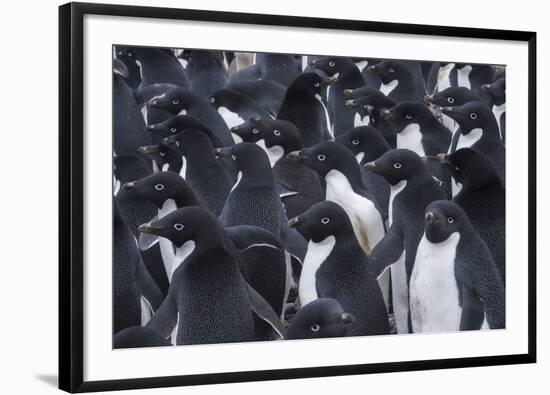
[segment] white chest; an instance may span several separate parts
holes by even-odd
[[[194,250],[195,248],[195,242],[192,240],[187,240],[183,245],[176,249],[173,267],[172,266],[172,271],[168,279],[171,280],[173,274],[177,269]]]
[[[385,95],[388,96],[398,85],[398,80],[393,80],[386,84],[382,83],[379,90]]]
[[[479,141],[483,134],[483,130],[480,128],[475,128],[465,135],[461,133],[458,140],[455,151],[456,151],[462,148],[467,148],[471,147],[478,141]]]
[[[318,297],[316,286],[316,275],[317,271],[321,265],[328,257],[334,247],[336,241],[334,236],[330,236],[320,242],[316,243],[312,241],[309,242],[301,273],[299,285],[299,296],[301,307],[317,299]]]
[[[241,118],[238,114],[231,111],[225,107],[222,106],[218,108],[218,112],[222,117],[230,130],[233,127],[238,126],[245,122],[245,120]]]
[[[437,79],[437,91],[440,92],[450,87],[451,85],[450,78],[450,74],[455,65],[453,64],[455,63],[450,63],[445,66],[439,68]]]
[[[243,140],[239,135],[235,133],[231,133],[231,135],[236,145],[237,144],[243,142]]]
[[[355,155],[356,159],[359,164],[361,163],[364,157],[365,153],[364,152],[360,152]]]
[[[354,127],[356,127],[370,124],[370,116],[368,115],[363,116],[363,117],[358,113],[356,113],[354,117]]]
[[[389,225],[391,226],[391,225],[393,221],[393,203],[395,198],[399,193],[403,191],[407,184],[407,180],[403,180],[393,186],[391,186],[388,210]]]
[[[181,159],[182,161],[182,165],[179,174],[183,179],[186,179],[187,161],[186,157],[183,155],[182,155]]]
[[[159,244],[161,255],[167,276],[169,280],[173,271],[173,267],[175,255],[173,250],[171,241],[167,239],[163,238],[159,238]],[[163,204],[163,205],[158,211],[158,217],[159,219],[163,217],[176,210],[177,210],[176,202],[172,199],[167,199]]]
[[[501,137],[502,138],[501,117],[501,116],[506,110],[506,103],[504,103],[498,106],[494,105],[492,109],[492,110],[497,122]]]
[[[279,159],[281,159],[284,154],[284,149],[280,146],[276,145],[268,148],[265,143],[265,142],[264,138],[260,140],[255,143],[262,148],[266,153],[270,162],[271,168],[273,168],[276,163]]]
[[[455,265],[456,249],[461,236],[457,231],[449,236],[447,240],[440,243],[432,243],[427,239],[425,233],[419,244],[410,283],[410,307],[413,330],[415,332],[459,331],[462,309],[459,304],[459,292],[455,275]]]
[[[367,60],[363,60],[359,62],[357,62],[355,63],[356,67],[362,72],[368,65],[368,61]]]
[[[356,236],[365,253],[369,253],[374,247],[383,237],[385,232],[383,222],[381,217],[373,202],[355,192],[351,186],[346,176],[338,170],[332,170],[325,176],[326,184],[326,200],[335,202],[343,208],[350,219]]]
[[[326,121],[327,129],[332,137],[334,137],[334,134],[327,108],[324,103],[321,96],[319,94],[315,94],[315,98],[318,100],[322,107],[324,112]],[[328,97],[329,92],[327,89],[327,97]],[[328,89],[329,88],[331,87],[326,88]]]
[[[465,87],[469,89],[471,89],[471,83],[469,77],[470,73],[472,70],[472,66],[468,65],[467,65],[462,68],[457,70],[457,82],[459,87]]]
[[[420,156],[425,156],[425,152],[422,143],[422,135],[420,125],[416,123],[413,123],[406,126],[401,132],[397,134],[396,144],[397,148],[402,148],[412,150]]]

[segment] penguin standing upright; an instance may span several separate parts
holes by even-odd
[[[502,140],[505,141],[505,131],[506,109],[505,81],[506,79],[502,78],[497,80],[490,84],[486,84],[482,85],[482,91],[486,92],[489,95],[493,113],[497,122]]]
[[[430,95],[444,90],[450,87],[458,87],[457,76],[457,71],[455,67],[455,63],[445,62],[433,62],[429,74],[427,82],[427,91]]]
[[[189,88],[198,95],[205,98],[209,96],[216,91],[220,89],[225,85],[227,78],[227,70],[224,64],[224,54],[220,51],[192,50],[189,55],[189,63],[186,70],[189,74],[190,82]]]
[[[314,72],[304,72],[294,79],[288,88],[279,112],[277,119],[289,121],[298,127],[300,131],[304,147],[309,147],[332,137],[331,126],[328,111],[322,99],[322,94],[327,85],[334,82],[332,79],[324,78],[319,74]]]
[[[423,218],[425,207],[432,201],[446,198],[437,183],[432,177],[424,163],[418,155],[411,150],[397,149],[386,152],[383,156],[372,162],[367,163],[366,167],[371,171],[385,178],[391,188],[388,214],[389,224],[388,232],[373,250],[370,259],[373,272],[378,276],[384,272],[387,267],[391,265],[393,308],[398,333],[409,333],[408,321],[409,311],[409,279],[413,269],[417,248],[423,233]]]
[[[261,79],[274,81],[285,86],[289,86],[293,80],[299,73],[299,69],[294,60],[294,55],[264,53],[255,53],[255,64],[258,68]]]
[[[405,101],[422,101],[423,97],[422,92],[419,92],[415,78],[406,64],[402,62],[394,61],[383,61],[375,65],[369,66],[367,70],[379,76],[382,81],[380,91],[397,103]]]
[[[246,284],[238,270],[236,262],[224,245],[223,229],[214,216],[206,210],[199,207],[185,207],[177,210],[157,221],[141,225],[141,231],[169,239],[176,249],[175,269],[168,296],[147,326],[166,338],[174,332],[175,344],[206,344],[251,341],[256,340],[255,313],[262,320],[267,319],[281,338],[283,335],[282,324],[267,302]]]
[[[313,205],[309,210],[289,222],[293,226],[309,240],[308,248],[300,279],[299,290],[300,305],[305,306],[319,298],[332,298],[337,300],[347,312],[351,313],[357,319],[348,327],[348,335],[353,336],[389,334],[389,322],[383,297],[375,277],[371,273],[369,268],[368,259],[354,234],[354,230],[348,216],[342,207],[333,202],[325,201]]]
[[[463,148],[449,155],[439,155],[439,159],[448,166],[453,177],[461,186],[460,192],[452,199],[464,210],[474,229],[487,245],[492,254],[495,263],[505,284],[505,246],[506,240],[505,233],[506,229],[505,212],[505,187],[494,164],[486,155],[468,148]]]
[[[356,89],[365,85],[364,80],[359,70],[351,59],[340,57],[328,57],[313,61],[312,66],[321,70],[329,77],[336,79],[335,83],[331,86],[327,98],[329,111],[332,116],[333,130],[333,135],[336,137],[344,133],[352,127],[357,126],[355,123],[355,113],[350,107],[346,105],[347,98],[344,94],[344,90],[349,89]]]
[[[206,134],[211,139],[213,147],[224,147],[223,143],[218,136],[201,121],[197,118],[189,115],[177,115],[169,118],[163,122],[156,124],[148,125],[147,131],[161,139],[177,134],[180,132],[191,129],[198,130]]]
[[[505,327],[505,292],[498,270],[486,245],[472,228],[467,216],[459,206],[449,201],[436,201],[427,206],[425,217],[425,231],[419,244],[410,283],[410,299],[412,328],[414,332],[424,332],[470,330],[475,330],[485,327],[493,329],[501,329]]]
[[[481,90],[482,85],[491,83],[493,81],[494,69],[492,65],[458,63],[455,65],[457,72],[457,86],[470,89],[479,95],[483,95],[482,88]]]
[[[286,90],[286,86],[270,80],[251,80],[247,81],[233,81],[228,83],[224,88],[241,93],[253,99],[268,112],[271,116],[275,118],[279,112],[280,107],[284,98]]]

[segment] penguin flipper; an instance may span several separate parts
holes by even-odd
[[[252,311],[261,319],[270,325],[279,337],[280,339],[284,339],[285,331],[283,326],[279,318],[273,309],[266,300],[245,281],[246,286],[250,305]]]
[[[298,194],[298,192],[292,191],[290,190],[285,186],[279,182],[277,182],[276,185],[276,189],[278,194],[281,199]]]
[[[387,267],[398,261],[404,249],[404,243],[398,224],[393,222],[383,239],[378,242],[368,257],[369,259],[368,263],[370,272],[377,278],[385,271]]]
[[[238,225],[224,228],[229,237],[232,241],[236,248],[242,252],[257,246],[266,247],[271,247],[275,249],[279,249],[283,248],[281,244],[275,236],[269,231],[261,227],[250,225]]]
[[[281,209],[280,240],[286,251],[287,251],[302,263],[304,259],[307,251],[307,242],[301,234],[295,229],[288,226],[288,221],[284,209]]]
[[[460,326],[460,331],[473,330],[479,330],[483,323],[485,314],[483,304],[479,297],[473,289],[462,286],[462,312]]]
[[[137,266],[136,275],[136,280],[142,294],[149,303],[153,309],[153,312],[157,311],[161,305],[163,301],[163,296],[161,291],[157,284],[152,277],[145,266],[141,258]]]
[[[161,335],[163,338],[168,339],[171,335],[174,328],[177,324],[177,318],[178,314],[177,309],[174,298],[169,292],[166,298],[163,302],[160,307],[155,313],[149,321],[146,326]]]

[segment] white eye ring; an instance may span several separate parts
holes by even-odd
[[[326,158],[327,157],[323,154],[319,154],[317,157],[319,161],[324,161]]]
[[[127,56],[131,57],[134,55],[130,52],[127,52]]]
[[[327,217],[325,217],[321,219],[321,223],[324,224],[328,224],[330,221],[331,220]]]
[[[179,104],[179,100],[176,99],[172,101],[172,104],[176,105]]]
[[[395,72],[395,68],[391,67],[390,66],[389,71],[390,73],[394,73]]]
[[[184,226],[183,224],[177,223],[175,224],[174,225],[174,229],[178,231],[179,231],[183,230]]]
[[[233,160],[236,160],[237,156],[233,154],[231,156]]]
[[[320,85],[320,83],[319,82],[315,82],[314,85],[315,87],[319,87]]]
[[[478,117],[476,113],[470,113],[469,118],[470,116],[470,119],[474,120],[478,118],[476,117]]]
[[[456,100],[452,97],[448,97],[447,99],[448,103],[453,104],[455,101]]]
[[[153,187],[158,191],[162,191],[164,189],[164,185],[162,184],[157,184]]]
[[[452,217],[448,217],[447,222],[448,220],[448,223],[452,224],[454,222],[454,218]]]
[[[396,169],[400,169],[402,167],[401,163],[397,162],[393,164],[393,167]]]
[[[332,67],[336,66],[335,65],[335,63],[336,62],[333,61],[329,62],[329,66]]]
[[[278,130],[276,128],[273,132],[274,135],[276,136],[280,136],[281,134],[282,133]]]
[[[167,154],[166,153],[165,151],[160,151],[160,153],[159,153],[161,157],[163,157]]]
[[[318,332],[320,330],[320,326],[317,324],[313,324],[310,326],[310,330],[313,332]]]
[[[408,120],[409,120],[413,118],[413,116],[409,114],[408,114],[404,117]]]
[[[214,103],[215,102],[215,98],[213,97],[211,97],[210,100],[211,103]]]
[[[169,129],[171,130],[170,131],[173,133],[175,133],[177,130],[177,128],[173,127]]]
[[[252,132],[255,134],[259,133],[259,129],[255,128],[251,130],[253,131]]]
[[[361,141],[357,140],[352,140],[352,145],[359,145],[359,142]]]

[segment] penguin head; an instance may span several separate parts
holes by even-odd
[[[387,84],[394,80],[400,80],[409,77],[413,78],[405,63],[391,60],[387,60],[371,66],[367,67],[368,71],[376,75],[381,79],[384,84]]]
[[[383,94],[377,89],[365,86],[364,86],[357,89],[344,89],[343,94],[343,95],[350,98],[356,98],[364,96],[369,96],[377,94]]]
[[[325,57],[316,59],[311,62],[311,66],[318,69],[322,70],[326,75],[332,78],[337,78],[349,70],[353,69],[357,69],[354,63],[351,59],[343,57]]]
[[[349,326],[357,320],[352,314],[345,312],[339,302],[334,299],[326,298],[320,298],[305,305],[299,310],[289,324],[285,338],[288,339],[307,339],[337,337],[342,337],[346,336]]]
[[[325,177],[331,170],[337,170],[345,172],[352,169],[356,165],[356,161],[351,151],[342,145],[332,141],[327,141],[316,144],[315,146],[292,152],[287,155],[288,159],[299,162],[316,171],[321,177]]]
[[[345,102],[346,106],[351,107],[354,111],[358,112],[363,116],[368,114],[374,117],[378,117],[383,110],[389,109],[395,106],[395,102],[391,99],[379,91],[377,89],[376,92],[371,93],[367,93],[366,95],[349,99]]]
[[[440,243],[448,239],[450,235],[456,232],[460,232],[471,227],[469,220],[463,209],[459,207],[456,203],[446,200],[439,200],[431,203],[426,207],[425,214],[425,230],[426,238],[432,243]]]
[[[209,136],[201,130],[191,129],[187,129],[176,134],[165,138],[162,140],[162,144],[181,155],[185,155],[191,150],[202,148],[205,151],[212,151],[213,147],[212,142]]]
[[[269,148],[276,146],[282,147],[285,153],[289,153],[298,150],[302,147],[302,141],[299,129],[291,122],[283,120],[268,120],[265,127],[261,129],[262,138],[266,147]]]
[[[492,112],[486,105],[481,102],[470,102],[461,106],[455,107],[447,107],[443,108],[442,112],[457,122],[460,126],[462,134],[467,134],[472,130],[478,128],[483,129],[490,125],[496,127],[496,121]]]
[[[322,201],[311,206],[308,210],[296,217],[292,218],[289,222],[289,226],[296,229],[300,233],[307,239],[317,243],[322,241],[330,236],[343,236],[341,235],[353,236],[353,229],[349,218],[343,208],[336,203],[331,201]]]
[[[448,167],[454,179],[463,185],[463,190],[474,190],[492,182],[501,183],[501,179],[497,169],[492,160],[483,153],[467,148],[462,148],[451,154],[438,154],[437,157],[444,165]]]
[[[186,207],[178,209],[155,221],[140,225],[138,231],[169,239],[176,247],[181,247],[186,241],[207,241],[211,238],[211,241],[220,241],[223,230],[216,217],[206,209],[196,206],[191,207]]]
[[[378,158],[391,148],[378,130],[370,126],[359,126],[351,129],[345,133],[337,137],[335,141],[345,146],[355,155],[362,153],[366,156],[363,158],[369,161]]]
[[[138,148],[138,151],[152,160],[156,162],[158,166],[162,169],[166,165],[173,165],[181,159],[180,155],[170,147],[162,143],[154,145],[142,146]]]
[[[447,107],[460,106],[468,102],[473,101],[481,101],[481,99],[476,93],[469,89],[465,87],[449,87],[440,92],[434,93],[436,94],[426,96],[424,99],[425,103],[428,104],[441,107]]]
[[[232,159],[227,162],[232,164],[237,171],[262,171],[267,169],[271,175],[271,167],[267,155],[263,149],[254,143],[244,142],[228,147],[215,149],[214,152],[217,157],[222,157]]]
[[[501,78],[490,84],[485,84],[480,88],[490,96],[491,100],[494,104],[499,105],[505,102],[505,78]]]
[[[370,103],[374,95],[367,95],[369,96],[364,96],[353,98],[348,99],[344,102],[346,106],[362,116],[370,115],[374,109],[374,106]]]
[[[121,76],[126,79],[129,78],[130,74],[129,70],[125,63],[120,60],[116,58],[114,59],[113,60],[113,73]]]
[[[147,131],[162,138],[177,134],[182,131],[189,129],[195,129],[204,130],[208,129],[204,124],[204,123],[197,118],[189,115],[175,115],[162,122],[156,124],[152,124],[147,127]]]
[[[265,120],[259,117],[254,117],[243,123],[239,125],[232,127],[230,131],[234,135],[238,136],[242,141],[255,143],[257,141],[263,138],[263,131],[267,130],[268,126],[267,120]]]
[[[332,84],[336,81],[328,77],[321,71],[318,72],[314,70],[310,71],[307,71],[300,74],[293,80],[290,86],[287,91],[287,96],[289,92],[299,91],[308,95],[313,96],[318,95],[322,95],[326,89],[327,86]]]
[[[374,161],[366,163],[365,167],[372,172],[381,176],[391,185],[395,185],[404,180],[408,180],[418,175],[425,175],[427,170],[423,161],[415,152],[405,149],[393,149],[388,151],[379,158]]]
[[[209,97],[208,96],[207,100],[216,110],[220,107],[233,108],[234,106],[244,95],[232,90],[226,89],[220,89],[215,92]]]
[[[170,90],[159,97],[154,97],[147,102],[147,106],[163,110],[175,115],[188,108],[188,106],[198,99],[190,90],[180,87],[170,89]]]
[[[390,109],[382,111],[381,114],[388,123],[398,131],[401,131],[411,124],[417,124],[422,125],[433,120],[434,116],[424,103],[417,102],[402,102]]]
[[[155,205],[157,208],[161,208],[168,199],[173,199],[179,207],[200,205],[198,199],[195,193],[185,180],[176,173],[172,172],[159,172],[147,176],[138,180],[125,183],[121,188],[121,195],[127,199],[134,199],[148,201]]]

